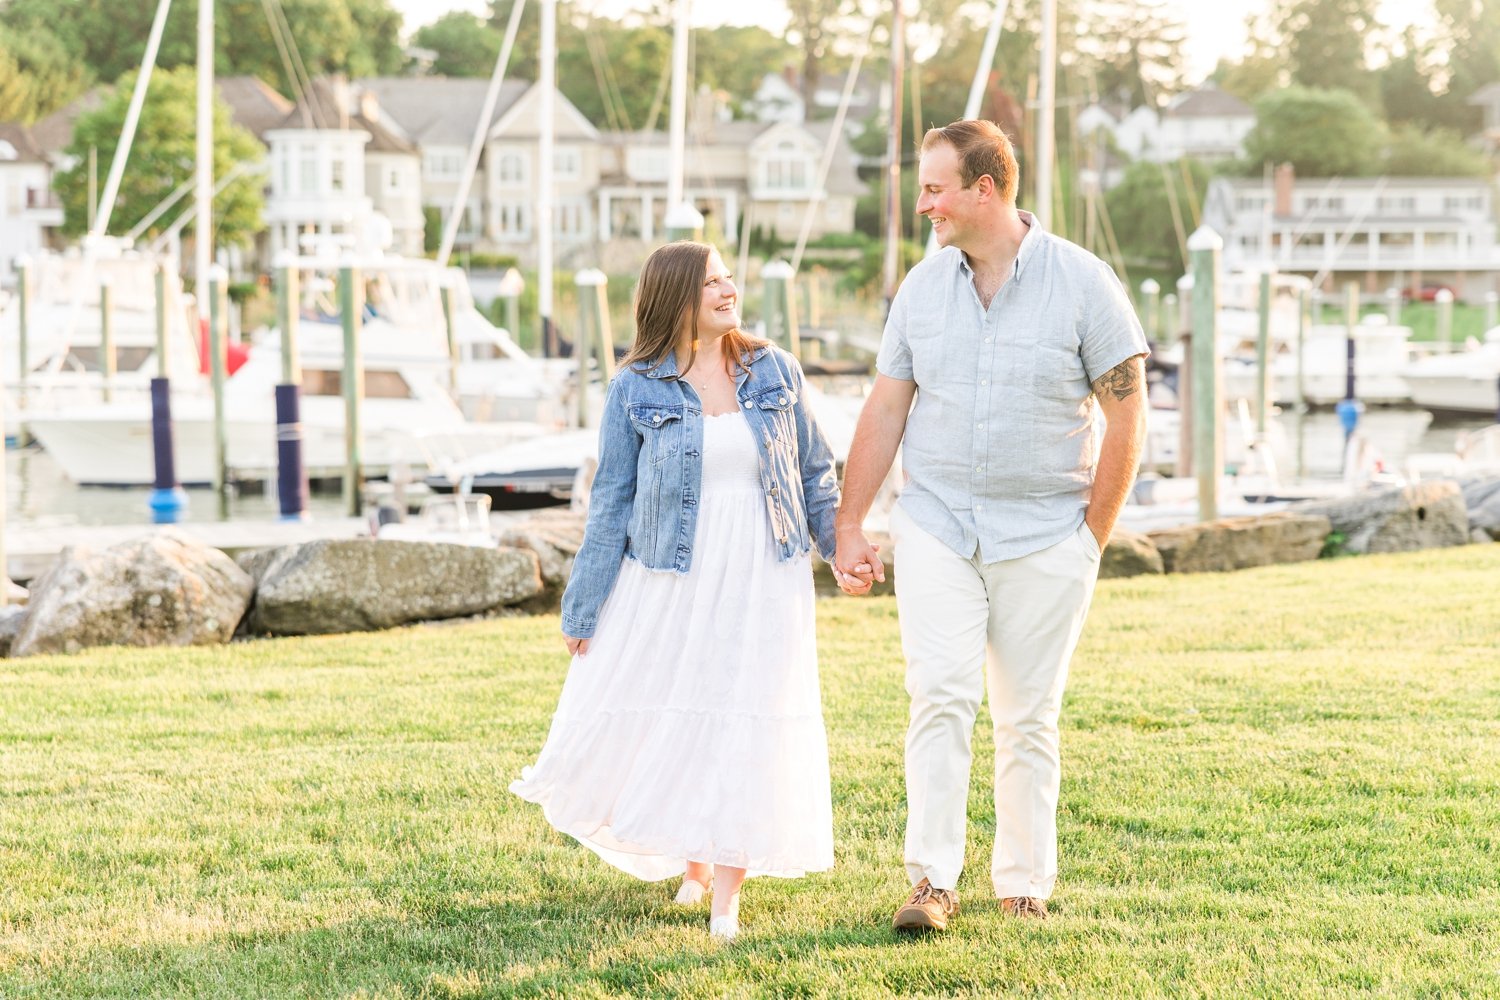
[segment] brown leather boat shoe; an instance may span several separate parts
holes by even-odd
[[[1043,920],[1048,918],[1048,912],[1045,901],[1036,897],[1020,896],[1001,899],[1001,906],[1004,913],[1016,917]]]
[[[913,889],[908,899],[896,912],[893,922],[893,929],[900,931],[945,930],[951,916],[956,915],[959,909],[957,890],[933,888],[928,879],[924,878]]]

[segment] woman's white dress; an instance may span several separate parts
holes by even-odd
[[[781,562],[770,530],[753,432],[742,413],[704,418],[703,476],[690,572],[652,572],[628,557],[600,615],[587,655],[573,658],[544,749],[510,790],[543,807],[547,820],[611,864],[644,880],[660,880],[683,872],[685,859],[745,868],[753,875],[793,876],[830,868],[834,859],[826,735],[821,713],[810,557]]]

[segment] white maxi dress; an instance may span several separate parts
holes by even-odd
[[[653,881],[683,873],[686,859],[744,868],[752,875],[796,876],[833,865],[832,822],[826,734],[821,712],[810,556],[782,562],[770,529],[752,428],[742,413],[704,417],[703,477],[689,573],[651,571],[628,557],[601,612],[587,655],[573,658],[545,745],[535,764],[510,786],[518,796],[541,805],[549,822],[628,874]]]

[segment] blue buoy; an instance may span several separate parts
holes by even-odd
[[[1354,432],[1357,427],[1361,415],[1365,408],[1360,401],[1350,398],[1345,398],[1336,405],[1335,410],[1344,432],[1346,441]]]
[[[148,506],[152,513],[154,524],[173,524],[178,522],[188,502],[186,493],[179,485],[167,489],[153,488],[148,499]]]

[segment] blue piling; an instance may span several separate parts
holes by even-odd
[[[278,493],[280,505],[280,519],[284,521],[299,521],[308,519],[308,482],[303,470],[303,433],[300,421],[300,386],[295,384],[280,384],[275,387],[275,398],[277,425],[278,474]]]
[[[168,524],[178,523],[187,504],[186,494],[178,484],[176,479],[171,417],[169,379],[158,376],[150,381],[152,408],[152,427],[154,454],[154,487],[148,499],[148,506],[152,513],[153,523]]]

